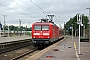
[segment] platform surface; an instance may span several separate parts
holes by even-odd
[[[79,45],[78,41],[79,43],[78,39],[79,41],[78,37],[73,37],[73,38],[72,40],[72,36],[66,36],[66,38],[64,40],[60,41],[55,44],[51,45],[53,46],[48,47],[45,49],[39,52],[32,56],[31,56],[25,60],[90,60],[90,42],[80,42],[81,46],[80,47],[80,55],[79,52],[79,48],[78,45]]]
[[[9,42],[21,40],[27,39],[31,39],[31,36],[27,35],[23,36],[19,36],[7,37],[0,37],[0,43]]]

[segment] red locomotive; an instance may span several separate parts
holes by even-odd
[[[48,18],[47,20],[43,19],[41,19],[41,22],[37,22],[32,24],[32,41],[34,45],[40,47],[38,46],[43,46],[48,45],[54,42],[60,38],[60,36],[61,36],[59,27],[51,22],[48,22]],[[43,21],[44,21],[44,22],[43,23]]]

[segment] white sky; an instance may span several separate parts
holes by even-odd
[[[63,23],[68,21],[69,19],[73,17],[78,13],[79,13],[83,14],[88,15],[88,10],[85,8],[90,7],[90,0],[0,0],[0,20],[3,25],[4,21],[4,17],[1,15],[7,15],[6,19],[5,20],[6,24],[12,25],[15,24],[13,25],[18,25],[19,27],[19,20],[23,21],[22,22],[22,25],[28,25],[28,26],[42,18],[46,18],[46,15],[51,14],[53,14],[57,17],[54,17],[53,21],[55,21],[55,23],[63,25]],[[64,22],[59,22],[62,21]]]

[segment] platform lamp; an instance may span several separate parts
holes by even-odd
[[[7,15],[1,15],[4,17],[4,21],[3,32],[4,30],[3,34],[5,37],[5,17],[6,19]]]
[[[90,8],[85,8],[89,10],[89,18],[88,16],[89,20],[89,43],[90,41]]]

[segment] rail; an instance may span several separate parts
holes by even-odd
[[[13,50],[26,46],[31,44],[31,40],[30,39],[27,39],[23,40],[10,42],[0,43],[0,54]]]

